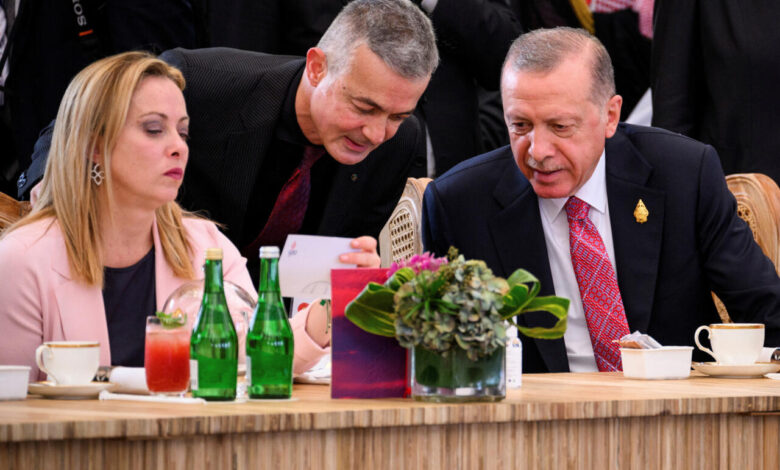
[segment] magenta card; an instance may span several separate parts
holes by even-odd
[[[396,339],[371,334],[361,329],[348,320],[344,314],[345,307],[361,292],[368,282],[384,283],[387,278],[387,269],[380,269],[357,268],[355,269],[332,269],[331,274],[332,312],[332,365],[331,398],[365,398],[404,397],[407,391],[406,350],[399,346]]]

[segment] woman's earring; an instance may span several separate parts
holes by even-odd
[[[105,174],[102,170],[99,164],[95,162],[92,167],[91,172],[91,178],[93,182],[96,186],[100,186],[104,180]]]

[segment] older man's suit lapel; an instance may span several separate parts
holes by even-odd
[[[516,167],[509,155],[511,164],[495,188],[494,197],[501,208],[499,212],[488,221],[497,257],[502,267],[502,275],[507,276],[520,267],[536,275],[542,284],[541,295],[554,295],[554,289],[538,205],[537,198],[530,184]],[[538,339],[534,341],[549,371],[568,371],[568,362],[563,339],[551,340]],[[519,316],[517,321],[526,326],[551,326],[551,315],[543,313],[532,313]]]
[[[220,206],[233,208],[225,222],[232,234],[241,234],[252,189],[237,191],[236,188],[253,188],[258,178],[258,174],[272,141],[287,90],[296,74],[304,64],[304,60],[291,60],[263,74],[259,79],[255,88],[247,98],[246,103],[240,113],[243,129],[229,136],[225,153],[228,157],[223,162],[219,181],[220,193],[231,200],[220,201]],[[234,240],[241,235],[233,235]]]
[[[652,174],[652,167],[638,152],[624,133],[619,131],[615,136],[607,141],[606,150],[607,190],[610,217],[616,261],[618,282],[630,329],[646,332],[648,327],[653,306],[661,248],[664,216],[664,192],[647,186]],[[650,212],[646,223],[638,223],[633,214],[640,198]]]

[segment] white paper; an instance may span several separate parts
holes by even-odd
[[[285,297],[330,298],[330,270],[336,268],[348,268],[356,266],[339,263],[338,256],[345,253],[360,251],[350,247],[351,238],[329,237],[306,235],[289,235],[281,254],[279,264],[279,270],[281,293]]]
[[[99,401],[110,400],[136,401],[170,403],[193,404],[206,404],[205,400],[201,398],[167,396],[159,396],[137,395],[113,393],[106,390],[102,390],[99,395]]]

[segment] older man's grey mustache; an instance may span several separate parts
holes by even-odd
[[[561,167],[553,164],[546,164],[544,163],[550,160],[545,159],[540,162],[536,161],[534,158],[529,156],[525,162],[528,167],[534,170],[545,172],[551,172],[556,171],[561,169]]]

